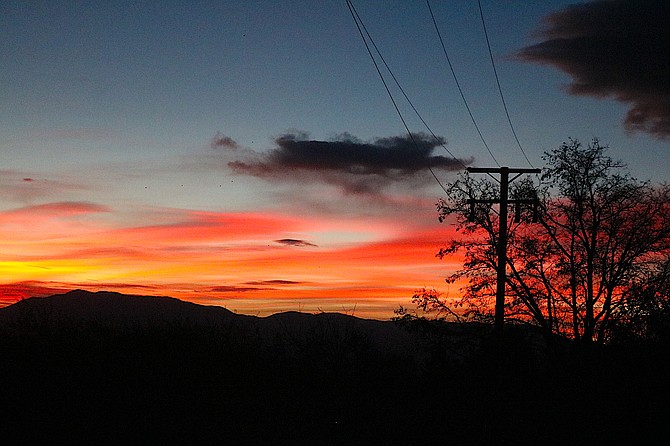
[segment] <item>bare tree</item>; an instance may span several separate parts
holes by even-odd
[[[577,340],[606,343],[615,329],[638,323],[641,312],[653,308],[655,300],[667,299],[668,260],[670,256],[670,187],[666,185],[653,186],[630,176],[622,163],[613,160],[605,154],[607,148],[595,139],[585,147],[578,140],[572,140],[544,155],[547,165],[537,185],[530,178],[513,183],[510,193],[513,197],[526,202],[535,197],[539,199],[539,210],[520,204],[506,223],[508,242],[505,314],[507,318],[529,321],[552,333],[559,333]],[[440,220],[454,222],[460,235],[438,253],[439,258],[460,253],[464,256],[463,268],[447,278],[447,282],[466,281],[461,299],[450,307],[462,307],[463,316],[486,321],[492,317],[497,265],[498,214],[494,205],[485,203],[498,195],[498,184],[486,178],[475,179],[465,173],[447,187],[448,197],[437,204]],[[415,295],[414,300],[425,309],[438,308],[434,293],[424,293],[425,297]]]

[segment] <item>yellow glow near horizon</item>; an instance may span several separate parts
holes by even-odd
[[[47,279],[70,278],[80,275],[90,275],[96,271],[100,270],[101,266],[92,264],[89,262],[78,260],[49,260],[45,261],[24,262],[14,261],[0,261],[0,275],[2,275],[5,281],[17,281]]]
[[[0,294],[6,293],[4,301],[11,301],[11,296],[28,296],[32,288],[42,295],[50,289],[84,288],[90,290],[111,290],[134,294],[166,295],[196,302],[215,302],[219,305],[235,302],[237,307],[252,314],[255,305],[282,310],[296,309],[292,301],[306,300],[316,308],[344,308],[365,302],[366,312],[379,311],[389,318],[396,301],[410,298],[416,288],[442,286],[444,264],[434,257],[445,231],[443,225],[432,228],[405,228],[387,220],[367,223],[287,216],[282,214],[197,212],[173,210],[158,224],[118,227],[89,218],[86,212],[100,212],[97,206],[66,203],[57,205],[27,208],[0,214],[0,242],[4,242],[4,261],[0,261]],[[341,232],[347,227],[351,233]]]

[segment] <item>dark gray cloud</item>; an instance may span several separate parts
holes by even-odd
[[[437,155],[433,153],[437,147],[444,145],[446,141],[440,137],[436,138],[422,133],[414,134],[412,138],[405,136],[378,138],[370,142],[364,142],[346,133],[333,140],[323,141],[309,139],[306,134],[296,132],[282,135],[275,139],[276,146],[270,152],[229,162],[228,166],[238,173],[269,179],[311,181],[320,181],[338,185],[351,193],[367,193],[394,182],[408,181],[420,173],[426,173],[429,168],[443,170],[458,170],[473,160],[456,160],[449,156]]]
[[[544,26],[540,32],[543,42],[523,48],[516,54],[520,59],[531,62],[553,65],[573,77],[567,89],[571,94],[592,96],[600,98],[613,97],[617,100],[630,104],[624,123],[627,130],[647,132],[659,138],[670,138],[670,0],[605,0],[573,5],[544,18]]]
[[[275,240],[275,242],[281,244],[289,246],[304,247],[316,247],[317,245],[308,242],[303,240],[295,239],[287,239],[289,238],[285,239]]]
[[[395,173],[410,174],[429,167],[451,170],[462,169],[462,164],[449,157],[431,154],[437,146],[445,143],[444,139],[435,139],[423,134],[414,135],[414,142],[408,137],[402,136],[379,138],[370,143],[365,143],[353,138],[331,141],[321,141],[305,139],[305,134],[285,134],[275,139],[277,147],[270,152],[266,159],[251,163],[232,163],[237,170],[244,170],[253,175],[259,175],[296,170],[337,171],[352,174],[362,175],[373,174],[385,176]]]
[[[225,135],[220,132],[216,132],[218,133],[212,138],[210,145],[213,149],[218,150],[223,149],[230,150],[234,150],[239,147],[238,143],[230,137]]]

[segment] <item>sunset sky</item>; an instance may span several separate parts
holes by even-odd
[[[458,287],[448,288],[443,279],[459,266],[459,258],[439,260],[434,255],[453,234],[453,226],[438,221],[434,204],[444,193],[429,168],[444,185],[464,166],[543,167],[542,154],[572,137],[587,143],[593,137],[610,146],[610,155],[627,163],[634,176],[656,182],[670,181],[670,1],[618,0],[597,2],[508,0],[352,1],[354,8],[373,41],[366,40],[377,61],[401,115],[401,119],[374,65],[346,0],[312,1],[4,1],[0,5],[0,152],[0,306],[33,295],[45,295],[76,288],[173,297],[263,316],[279,311],[341,311],[361,317],[388,318],[399,305],[409,306],[412,293],[420,287],[436,288],[450,296],[458,296]],[[479,3],[509,116],[523,151],[517,143],[508,122],[489,55]],[[422,118],[418,118],[386,69],[385,62]],[[433,23],[434,16],[448,56],[448,61]],[[416,136],[410,140],[404,122]]]

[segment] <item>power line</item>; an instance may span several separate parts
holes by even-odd
[[[429,0],[426,0],[427,5],[436,31],[444,54],[453,77],[463,102],[473,124],[481,140],[494,162],[500,167],[500,165],[482,134],[465,97],[463,90],[461,87],[452,64],[435,18]]]
[[[468,167],[446,147],[435,134],[427,123],[423,118],[405,91],[389,66],[361,18],[352,3],[352,8],[355,14],[355,18],[365,32],[370,42],[374,48],[377,54],[397,86],[412,109],[423,124],[436,141],[450,156],[464,168]]]
[[[418,145],[405,120],[394,98],[374,56],[366,39],[360,24],[359,23],[359,16],[351,0],[346,0],[347,5],[368,53],[382,82],[393,105],[415,148],[418,150]],[[444,192],[448,194],[448,192],[429,164],[427,167],[434,179],[440,186]]]
[[[481,4],[481,0],[478,0],[478,5],[482,24],[490,58],[498,89],[502,103],[510,128],[518,146],[529,165],[534,168],[533,164],[530,161],[518,138],[510,117],[509,113],[499,79],[491,48],[490,41]]]

